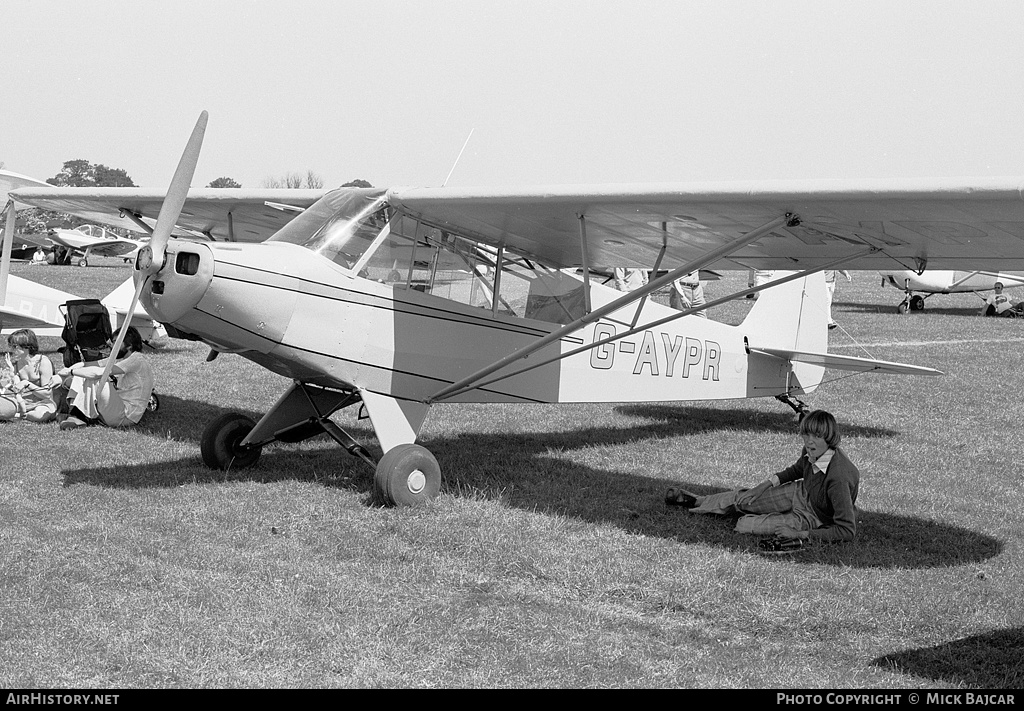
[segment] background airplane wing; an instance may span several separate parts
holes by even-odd
[[[21,329],[23,328],[36,329],[52,327],[54,325],[45,320],[18,311],[12,308],[6,306],[0,305],[0,330],[5,332],[14,329]]]
[[[235,241],[258,242],[266,239],[323,195],[325,190],[285,189],[252,190],[232,188],[210,189],[191,189],[177,223],[176,235],[204,235],[219,241]],[[94,223],[141,232],[140,226],[126,215],[133,214],[152,228],[165,197],[165,190],[130,188],[84,188],[24,187],[13,191],[18,202],[45,209],[72,214]]]
[[[635,266],[651,268],[664,244],[666,250],[661,269],[672,269],[787,214],[799,217],[799,224],[779,228],[708,268],[719,269],[797,269],[821,266],[840,257],[873,248],[874,252],[843,264],[843,268],[879,270],[897,268],[1024,269],[1024,178],[770,182],[633,186],[563,186],[517,190],[442,188],[397,188],[389,191],[389,203],[402,212],[441,229],[450,228],[489,244],[511,247],[563,268],[581,266],[581,214],[591,267]]]
[[[74,240],[67,239],[62,235],[62,231],[54,231],[47,233],[48,240],[55,244],[80,252],[88,248],[93,254],[104,256],[121,256],[139,248],[140,242],[120,238],[112,239],[95,239],[76,235]]]
[[[27,187],[48,187],[50,186],[46,183],[24,175],[0,169],[0,202],[6,204],[8,197],[8,193],[14,190]]]

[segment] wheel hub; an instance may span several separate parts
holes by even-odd
[[[425,474],[421,470],[417,469],[409,474],[407,478],[407,486],[410,492],[414,494],[419,494],[425,489],[427,481]]]

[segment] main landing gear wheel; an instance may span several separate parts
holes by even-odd
[[[212,469],[246,468],[255,465],[261,455],[262,446],[240,446],[240,443],[255,426],[255,422],[249,417],[236,413],[227,413],[211,421],[204,431],[201,440],[201,452],[204,463]]]
[[[401,444],[387,451],[377,465],[375,476],[375,490],[379,499],[389,505],[406,506],[421,504],[433,499],[440,491],[441,477],[439,465],[433,455],[424,447],[414,444]]]
[[[87,267],[88,263],[87,259],[84,257],[78,260],[78,266],[81,267]]]
[[[925,306],[925,302],[924,297],[918,295],[914,295],[910,300],[910,310],[915,311],[920,311],[924,310]]]

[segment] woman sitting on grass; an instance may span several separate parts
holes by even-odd
[[[69,416],[59,425],[62,431],[97,423],[112,427],[121,427],[137,424],[145,413],[154,388],[154,377],[149,365],[140,353],[143,343],[141,336],[134,327],[128,326],[118,358],[111,371],[111,381],[99,383],[106,364],[105,360],[90,364],[78,363],[59,371],[58,375],[63,378],[67,389],[66,401],[69,407]]]
[[[817,410],[808,414],[800,423],[799,430],[804,446],[799,459],[791,466],[751,489],[742,489],[701,496],[676,489],[668,489],[665,503],[687,507],[692,513],[740,514],[735,527],[736,532],[769,535],[788,540],[849,541],[856,537],[856,501],[859,484],[859,471],[839,448],[840,435],[835,418],[828,412]]]
[[[53,398],[53,385],[60,383],[55,377],[52,363],[48,357],[39,353],[38,339],[32,330],[21,329],[8,336],[8,346],[11,352],[3,356],[7,382],[0,392],[0,421],[10,421],[20,415],[27,421],[40,423],[49,421],[55,417],[57,408]]]

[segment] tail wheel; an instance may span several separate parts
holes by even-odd
[[[375,489],[378,499],[389,505],[406,506],[421,504],[433,499],[440,492],[441,476],[439,465],[433,455],[424,447],[414,444],[401,444],[387,451],[377,465],[375,477]]]
[[[201,440],[201,451],[203,462],[212,469],[246,468],[255,465],[261,454],[262,446],[240,446],[241,442],[255,426],[255,422],[249,417],[236,413],[227,413],[211,421],[204,431]]]

